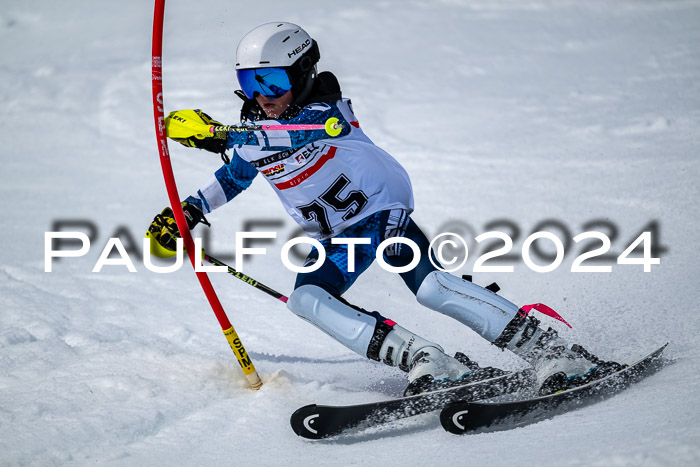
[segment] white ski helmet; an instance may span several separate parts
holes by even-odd
[[[243,70],[266,68],[284,68],[287,72],[291,85],[291,89],[296,101],[303,99],[311,89],[316,73],[316,64],[320,57],[317,43],[302,28],[295,24],[287,22],[274,22],[261,25],[253,29],[242,38],[238,45],[236,53],[236,71]],[[242,74],[238,73],[239,81],[249,98],[253,98],[240,80]]]

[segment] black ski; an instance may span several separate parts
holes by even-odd
[[[653,373],[663,365],[662,353],[668,344],[667,343],[641,360],[617,372],[579,387],[545,396],[516,401],[498,403],[461,401],[450,403],[440,412],[440,421],[446,431],[456,434],[463,434],[479,429],[491,427],[495,430],[517,427],[559,414],[572,409],[596,402],[623,390],[633,383]]]
[[[514,372],[496,377],[421,394],[394,399],[364,404],[348,406],[328,406],[312,404],[300,408],[292,414],[290,421],[292,428],[297,435],[311,439],[319,439],[338,434],[348,429],[360,426],[372,426],[440,409],[447,404],[456,400],[476,400],[489,398],[517,391],[532,385],[534,376],[531,368],[520,372]]]

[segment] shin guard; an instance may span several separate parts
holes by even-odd
[[[431,309],[451,317],[466,325],[490,342],[496,340],[519,310],[517,306],[504,298],[489,290],[447,273],[440,271],[434,271],[425,277],[415,297],[419,303]]]
[[[415,354],[422,348],[433,347],[442,350],[439,346],[410,332],[376,312],[368,312],[330,294],[321,288],[313,285],[304,285],[299,287],[291,294],[287,303],[288,308],[303,319],[308,321],[346,347],[361,355],[407,371]]]

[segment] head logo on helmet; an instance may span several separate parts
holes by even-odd
[[[305,48],[311,44],[311,40],[307,39],[300,47],[298,47],[288,54],[289,57],[296,56],[297,54],[302,52]]]
[[[238,45],[236,53],[236,70],[246,70],[266,68],[282,68],[286,70],[295,102],[303,100],[310,92],[316,73],[316,64],[320,58],[318,46],[308,33],[296,24],[285,22],[274,22],[261,25],[253,29],[243,37]],[[241,76],[239,72],[239,83]]]

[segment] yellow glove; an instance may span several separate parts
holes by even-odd
[[[146,234],[146,238],[150,238],[150,251],[152,255],[162,258],[170,257],[176,255],[176,242],[181,236],[175,220],[173,210],[169,207],[165,207],[160,214],[156,215]],[[191,229],[200,222],[210,227],[210,223],[206,219],[201,211],[193,204],[183,201],[182,206],[189,229]]]
[[[171,112],[165,119],[165,125],[168,136],[172,139],[187,147],[192,147],[206,150],[215,153],[222,154],[226,150],[227,132],[210,133],[208,130],[210,126],[223,126],[220,122],[213,120],[210,116],[198,109],[194,110],[182,110]]]

